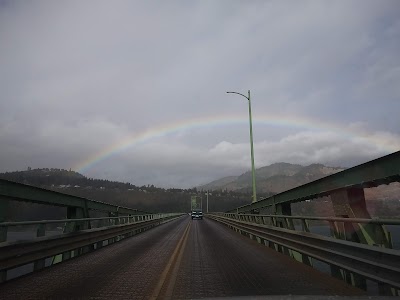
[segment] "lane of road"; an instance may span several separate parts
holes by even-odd
[[[279,253],[242,236],[225,226],[212,220],[206,219],[193,221],[189,237],[177,277],[172,299],[182,299],[212,297],[247,296],[260,295],[364,295],[363,291],[359,290],[303,264],[297,262],[289,257]]]
[[[26,276],[0,285],[0,299],[58,299],[62,298],[75,299],[80,298],[111,299],[150,299],[155,287],[159,281],[160,277],[168,262],[189,221],[187,216],[152,229],[148,231],[90,253],[43,270],[35,274]]]

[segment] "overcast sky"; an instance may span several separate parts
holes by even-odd
[[[400,1],[347,1],[52,1],[0,1],[0,171],[24,170],[29,166],[33,168],[71,168],[90,177],[131,182],[137,185],[150,184],[166,187],[192,187],[224,176],[238,175],[250,169],[249,125],[247,100],[237,95],[228,95],[225,91],[251,92],[256,168],[280,161],[301,164],[321,163],[332,166],[349,167],[400,150]]]

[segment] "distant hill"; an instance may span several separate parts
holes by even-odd
[[[203,201],[203,208],[205,204],[206,195],[195,188],[188,189],[172,188],[159,188],[152,185],[137,186],[130,183],[126,183],[99,179],[88,178],[83,175],[71,170],[67,170],[51,168],[33,169],[29,168],[24,171],[19,171],[0,173],[0,178],[12,181],[48,189],[67,194],[83,197],[94,200],[106,202],[116,205],[136,208],[143,211],[156,212],[189,212],[191,196],[196,195],[202,197]],[[24,220],[33,220],[62,218],[66,213],[61,209],[23,202],[12,202],[9,207],[7,220],[11,221]],[[225,211],[248,203],[252,200],[250,194],[233,191],[222,191],[209,194],[209,207],[210,211]]]
[[[142,186],[136,186],[130,183],[125,183],[100,179],[88,178],[74,171],[50,168],[36,169],[27,168],[29,170],[0,173],[0,178],[49,189],[56,191],[122,206],[133,207],[143,211],[164,212],[178,211],[187,213],[190,209],[190,199],[192,195],[200,196],[205,201],[206,197],[205,192],[206,188],[213,191],[209,196],[209,205],[210,211],[226,211],[251,202],[251,171],[238,176],[225,177],[197,188],[188,189],[170,188],[166,189],[156,187],[152,185]],[[258,197],[266,197],[337,172],[343,169],[329,167],[319,164],[304,166],[285,163],[279,163],[257,169],[257,181]],[[385,185],[365,190],[368,208],[373,216],[400,216],[400,183],[394,183],[387,186]],[[7,216],[8,221],[36,220],[65,218],[65,209],[23,202],[16,202],[12,201],[9,206]],[[303,202],[293,205],[293,215],[332,215],[332,210],[323,208],[324,202],[319,201],[315,203]]]
[[[322,164],[313,164],[308,166],[304,166],[281,162],[256,169],[256,183],[258,192],[267,193],[278,193],[324,177],[338,172],[344,170],[343,168],[329,167]],[[240,191],[250,191],[251,187],[251,172],[249,171],[238,176],[232,176],[219,179],[198,187],[197,188],[201,190],[217,190]]]
[[[22,183],[46,188],[52,187],[56,188],[77,187],[87,187],[89,186],[95,188],[103,187],[112,188],[132,188],[132,184],[99,179],[88,178],[76,171],[53,168],[47,168],[35,169],[27,168],[29,170],[0,173],[0,178]]]
[[[229,177],[224,177],[220,179],[213,181],[205,185],[198,187],[201,189],[206,190],[218,190],[223,189],[220,187],[226,186],[237,181],[238,177],[239,176],[227,176]]]

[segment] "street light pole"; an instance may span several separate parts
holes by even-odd
[[[209,201],[208,203],[209,199],[209,192],[207,189],[207,214],[209,211]]]
[[[252,174],[252,186],[253,192],[252,203],[256,202],[257,201],[256,190],[255,168],[254,163],[254,156],[253,137],[252,122],[251,107],[251,103],[250,90],[248,90],[248,96],[246,96],[240,93],[236,92],[226,92],[228,93],[237,94],[241,96],[242,96],[248,100],[249,110],[250,133],[250,138],[251,154]]]

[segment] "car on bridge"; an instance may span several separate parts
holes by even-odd
[[[203,214],[202,210],[194,210],[191,212],[191,216],[192,220],[195,219],[203,219]]]

